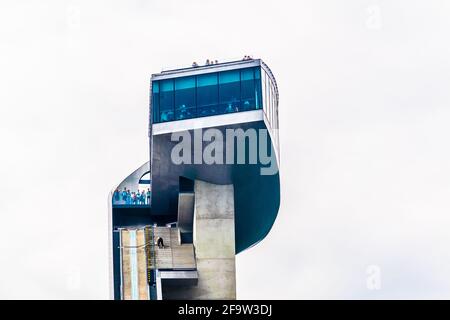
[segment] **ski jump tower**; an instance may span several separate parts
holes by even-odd
[[[235,255],[261,241],[269,232],[277,216],[280,200],[278,118],[278,86],[270,69],[261,59],[248,59],[166,71],[152,75],[150,93],[149,160],[115,187],[109,198],[111,296],[115,299],[236,299]]]

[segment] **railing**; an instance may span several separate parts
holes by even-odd
[[[145,237],[146,245],[147,267],[147,276],[149,285],[153,285],[155,283],[156,279],[154,276],[155,259],[154,240],[154,235],[152,227],[145,227]]]
[[[261,64],[266,68],[273,81],[274,86],[275,88],[277,100],[277,106],[278,108],[279,100],[279,95],[278,86],[275,77],[272,72],[269,66],[261,60]]]
[[[243,57],[236,56],[234,57],[230,57],[226,59],[215,59],[217,58],[211,59],[205,58],[205,60],[197,61],[193,61],[191,64],[187,64],[169,67],[163,67],[161,73],[180,72],[178,71],[189,70],[193,68],[204,67],[214,66],[218,66],[230,64],[240,63],[243,61],[248,61],[257,60],[259,59],[254,59],[250,56],[246,55]],[[210,64],[207,63],[208,59],[210,62]],[[196,63],[196,65],[193,64]]]

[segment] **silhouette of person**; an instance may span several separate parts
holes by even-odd
[[[158,237],[157,241],[157,245],[159,249],[164,248],[164,243],[162,238],[160,237]]]
[[[129,189],[127,191],[126,202],[127,204],[131,204],[131,193]]]
[[[151,194],[150,188],[148,188],[146,193],[146,197],[147,203],[145,204],[150,204],[150,200]]]

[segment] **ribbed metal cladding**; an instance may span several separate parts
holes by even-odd
[[[154,250],[153,246],[154,246],[153,236],[153,232],[152,227],[148,226],[146,227],[145,228],[145,240],[146,246],[147,266],[147,279],[149,284],[151,284],[153,280],[151,277],[152,273],[151,271],[154,267]]]

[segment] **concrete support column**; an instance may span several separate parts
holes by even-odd
[[[193,286],[175,286],[171,287],[163,285],[163,299],[227,299],[231,300],[236,299],[235,253],[234,189],[232,185],[217,185],[196,180],[194,189],[195,195],[193,230],[193,243],[195,248],[196,262],[198,277],[198,284]]]
[[[162,285],[161,276],[159,270],[156,270],[155,274],[156,276],[156,294],[157,300],[161,300],[163,299],[162,294]]]
[[[235,232],[234,209],[234,194],[233,185],[218,185],[196,180],[194,189],[195,195],[193,243],[194,243],[199,279],[197,288],[194,291],[193,299],[236,299],[235,254]]]

